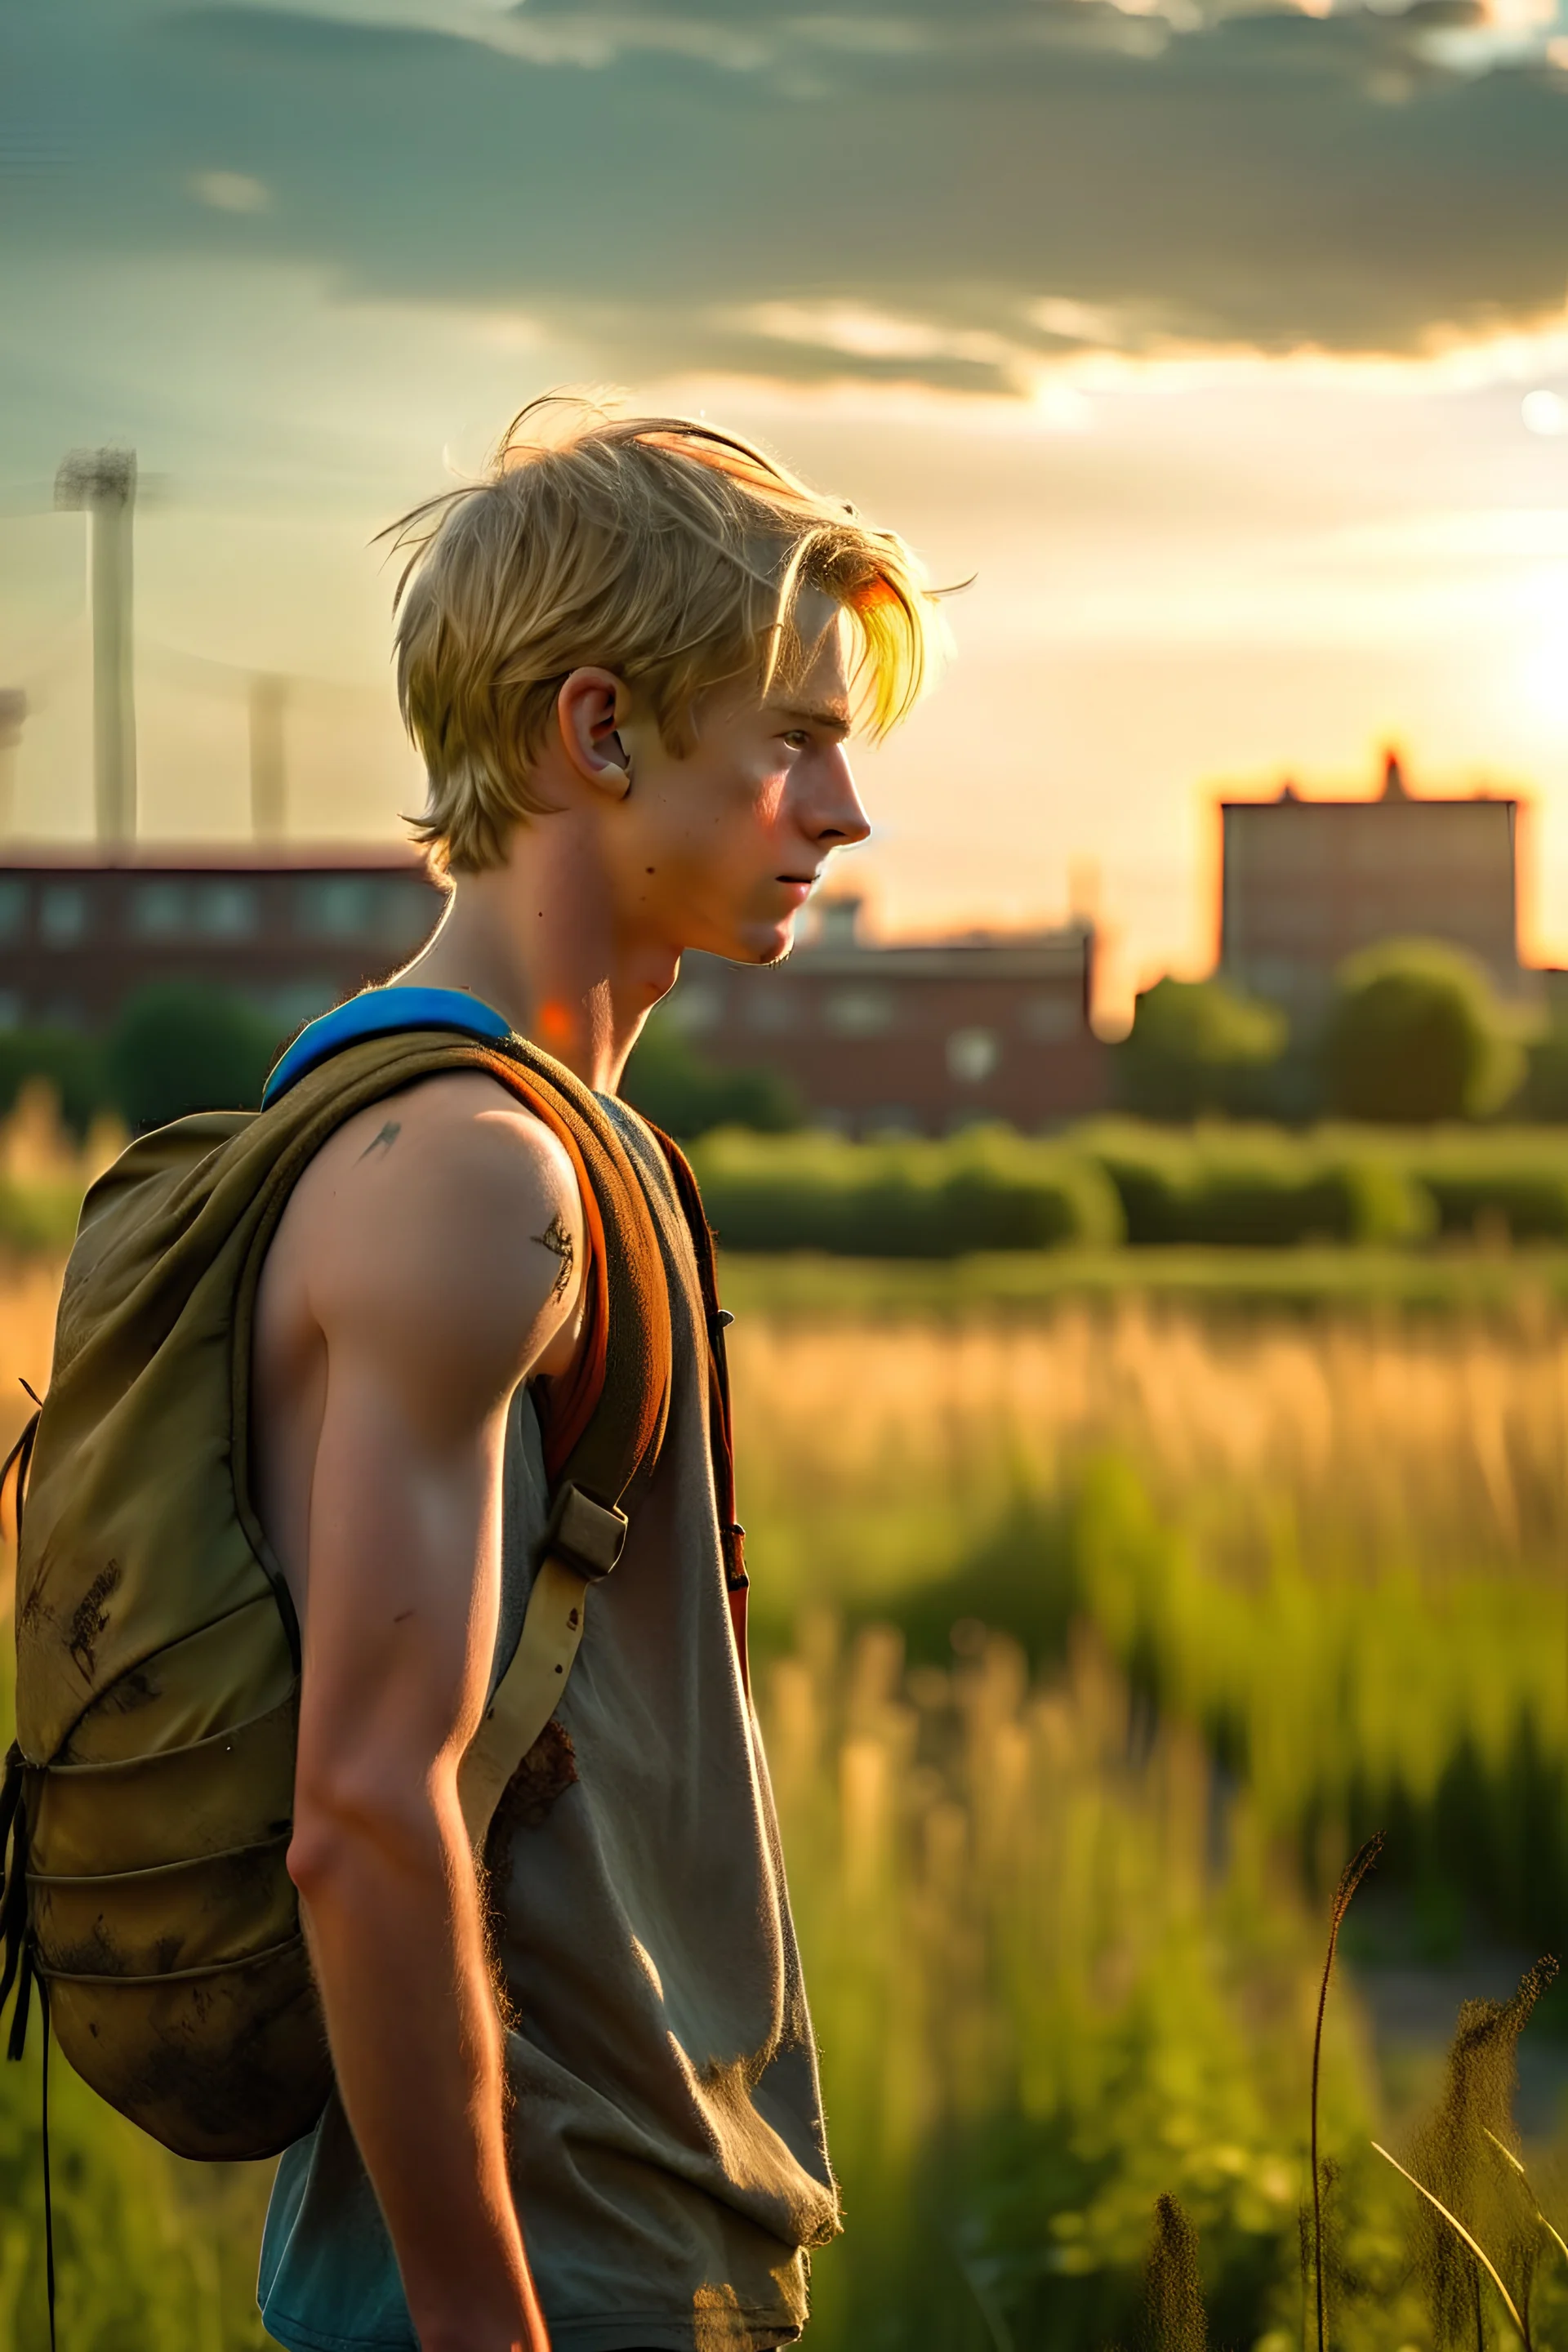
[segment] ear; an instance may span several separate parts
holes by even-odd
[[[626,752],[616,730],[617,716],[629,699],[625,684],[606,669],[585,667],[574,670],[564,681],[558,695],[556,710],[563,752],[574,773],[594,791],[619,800],[629,791],[631,780]]]

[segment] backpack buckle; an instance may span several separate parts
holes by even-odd
[[[616,1566],[629,1525],[626,1514],[617,1507],[604,1506],[568,1481],[557,1492],[541,1549],[541,1557],[560,1557],[588,1580],[598,1580]]]

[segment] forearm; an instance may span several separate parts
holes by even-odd
[[[388,2222],[416,2331],[426,2352],[545,2352],[548,2340],[531,2284],[510,2187],[503,2122],[502,2038],[488,1979],[478,1893],[453,1790],[444,1813],[423,1797],[388,1812],[300,1811],[292,1853],[342,2103]]]

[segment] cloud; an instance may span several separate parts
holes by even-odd
[[[1559,437],[1568,434],[1568,402],[1551,389],[1539,388],[1526,394],[1521,403],[1521,419],[1528,431],[1541,437]]]
[[[225,252],[326,269],[343,295],[525,315],[597,373],[627,380],[698,372],[1038,398],[1092,352],[1135,361],[1213,350],[1411,356],[1557,318],[1568,282],[1568,77],[1551,62],[1541,0],[1418,0],[1403,13],[1232,12],[1232,0],[965,0],[868,1],[791,16],[758,0],[592,6],[380,0],[159,8],[147,0],[59,0],[27,32],[31,134],[71,151],[72,169],[32,177],[27,225],[41,249],[163,257]]]
[[[193,174],[188,184],[195,201],[217,211],[244,215],[262,212],[269,208],[270,195],[264,183],[248,174],[226,171],[205,171]]]

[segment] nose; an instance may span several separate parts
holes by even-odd
[[[853,845],[866,840],[873,828],[859,797],[845,746],[836,745],[820,763],[816,786],[803,814],[803,825],[810,837],[824,847]]]

